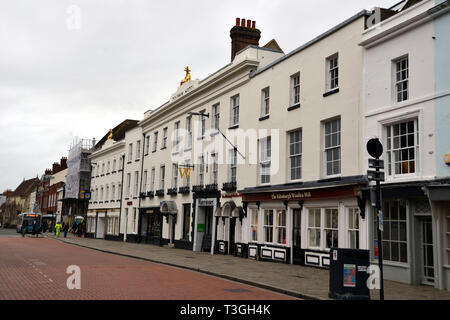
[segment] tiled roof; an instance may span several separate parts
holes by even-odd
[[[25,196],[33,192],[36,188],[39,183],[39,179],[37,178],[32,178],[34,179],[25,180],[18,186],[14,192],[13,196]]]

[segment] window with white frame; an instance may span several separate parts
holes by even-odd
[[[418,172],[419,139],[418,120],[414,119],[386,126],[387,147],[386,158],[387,156],[388,175],[395,175],[412,174]]]
[[[151,173],[151,181],[150,188],[152,189],[150,189],[152,192],[155,191],[155,168],[152,168]]]
[[[450,265],[450,215],[448,212],[446,215],[446,223],[447,227],[446,238],[447,241],[444,243],[446,243],[447,259],[447,265]]]
[[[138,191],[139,177],[139,172],[137,171],[135,171],[134,178],[134,196],[137,197],[138,195],[139,189]]]
[[[308,246],[311,248],[320,248],[321,246],[321,209],[315,208],[313,209],[308,209]]]
[[[289,133],[289,162],[290,180],[294,181],[295,180],[300,180],[302,177],[302,137],[302,130],[297,130]]]
[[[359,225],[360,219],[360,212],[358,208],[348,208],[348,239],[349,239],[348,243],[348,247],[352,249],[359,249],[359,235],[360,223]]]
[[[190,149],[192,146],[192,117],[190,116],[186,118],[186,129],[187,135],[185,145],[185,149]]]
[[[160,190],[164,190],[165,186],[165,166],[161,166],[160,169]]]
[[[173,164],[172,175],[173,176],[172,183],[172,188],[177,188],[178,186],[178,164]]]
[[[157,150],[158,134],[158,132],[154,132],[154,136],[153,147],[153,152],[156,152]]]
[[[220,104],[218,103],[212,106],[212,129],[219,130],[220,116]]]
[[[140,159],[141,149],[140,151],[141,146],[141,142],[139,139],[136,144],[136,160]]]
[[[97,187],[95,190],[95,200],[98,201],[99,201],[99,190]]]
[[[264,210],[264,227],[263,225],[264,233],[264,242],[267,243],[273,243],[273,210]]]
[[[109,195],[110,197],[109,190],[110,192],[109,186],[108,184],[106,187],[106,194],[105,201],[109,201]]]
[[[338,54],[336,54],[331,57],[327,59],[328,77],[327,87],[328,91],[330,91],[338,88],[339,86],[339,73],[338,58]]]
[[[105,173],[105,163],[103,163],[102,166],[102,175],[106,174]]]
[[[123,163],[125,159],[124,155],[119,161],[119,171],[123,170],[123,164],[125,163]]]
[[[276,218],[275,223],[276,221],[275,235],[275,239],[277,244],[287,245],[287,241],[286,220],[286,211],[284,210],[276,210],[275,212]]]
[[[325,224],[324,228],[326,243],[326,248],[338,248],[338,217],[339,217],[337,208],[329,208],[325,209]]]
[[[271,175],[270,176],[271,160],[271,137],[267,137],[265,138],[260,140],[259,147],[260,147],[259,160],[259,183],[262,184],[269,184]]]
[[[257,242],[258,240],[258,214],[259,214],[258,210],[254,209],[252,209],[251,212],[251,222],[250,229],[251,237],[251,241],[253,241]]]
[[[201,110],[203,111],[200,111],[200,124],[198,134],[199,134],[199,138],[204,138],[206,130],[206,116],[204,116],[205,112],[205,110]]]
[[[148,134],[145,139],[146,139],[145,142],[145,154],[148,155],[150,150],[150,137]]]
[[[204,172],[205,168],[204,161],[204,157],[203,155],[199,157],[199,162],[198,179],[198,183],[199,185],[203,185],[204,183]]]
[[[143,174],[142,188],[142,192],[144,192],[144,194],[147,190],[147,176],[148,174],[146,169]]]
[[[112,171],[115,172],[116,170],[117,164],[117,160],[115,159],[113,160],[113,164]]]
[[[168,132],[168,128],[166,127],[167,128],[163,128],[162,146],[161,148],[163,149],[167,147],[167,142]]]
[[[179,135],[180,123],[179,121],[174,124],[174,133],[175,137],[173,149],[174,152],[179,152],[179,146],[180,142]]]
[[[126,198],[129,198],[130,197],[131,185],[131,175],[129,172],[127,175],[127,185],[126,194]]]
[[[326,175],[330,176],[332,175],[336,175],[341,173],[341,120],[339,119],[329,121],[325,122],[324,126],[325,132],[325,151],[326,171]]]
[[[261,91],[261,116],[264,116],[269,115],[270,109],[270,87],[267,87]]]
[[[100,197],[100,201],[103,201],[104,199],[104,189],[105,188],[101,187]]]
[[[118,183],[117,198],[119,200],[121,200],[122,196],[122,186],[120,182]]]
[[[218,160],[217,153],[213,153],[211,154],[212,164],[211,181],[212,184],[217,184],[218,182]]]
[[[115,200],[116,198],[116,188],[114,184],[112,186],[111,200]]]
[[[113,232],[113,218],[108,218],[108,222],[107,231],[108,234],[112,234]]]
[[[130,142],[129,147],[128,162],[131,162],[132,160],[133,148],[133,144],[131,143]]]
[[[408,243],[407,226],[407,210],[406,201],[402,200],[383,201],[383,228],[384,230],[382,234],[383,242],[383,259],[390,261],[404,263],[408,263],[408,256],[407,247]],[[377,216],[374,214],[374,232],[375,240],[378,240]]]
[[[230,182],[236,182],[237,174],[237,149],[231,149],[230,152],[230,158],[229,173]]]
[[[290,102],[291,106],[294,106],[300,104],[300,73],[294,74],[296,75],[291,76],[290,82],[291,86],[290,93]]]
[[[231,98],[231,126],[235,126],[239,124],[239,115],[240,99],[239,95],[237,95]]]
[[[395,89],[397,102],[407,101],[409,97],[409,61],[408,57],[405,57],[394,61],[395,67]]]
[[[107,165],[107,169],[106,173],[110,173],[110,161],[108,161]]]

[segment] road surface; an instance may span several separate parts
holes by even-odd
[[[69,299],[88,300],[94,299],[107,300],[127,300],[131,299],[146,300],[290,300],[294,298],[280,294],[238,283],[190,271],[130,258],[100,252],[63,243],[54,239],[44,238],[22,237],[13,231],[0,230],[0,300],[23,299],[65,300]],[[73,271],[66,273],[69,266],[79,267],[81,288],[77,289]],[[67,283],[70,276],[69,285],[74,289],[69,289]]]

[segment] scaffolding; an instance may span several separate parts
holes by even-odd
[[[90,179],[91,165],[89,155],[94,151],[95,139],[90,140],[88,139],[81,139],[75,138],[72,143],[69,152],[67,163],[68,167],[66,179],[65,199],[80,199],[80,191],[90,191]]]

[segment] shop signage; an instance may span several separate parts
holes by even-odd
[[[290,193],[275,193],[271,195],[272,200],[300,200],[306,198],[311,198],[311,192],[294,192]]]
[[[229,194],[224,194],[223,193],[222,198],[231,198],[242,197],[242,194],[235,194],[227,195]]]
[[[127,202],[127,205],[132,205],[133,203],[134,202],[131,201]]]
[[[198,203],[198,205],[203,207],[206,206],[214,206],[214,200],[210,200],[200,199]]]
[[[325,188],[321,189],[278,192],[247,193],[242,195],[243,201],[295,201],[306,200],[327,199],[349,197],[353,197],[357,196],[357,188],[354,186],[342,186],[344,187]]]
[[[205,224],[197,224],[197,232],[204,232],[205,230]]]

